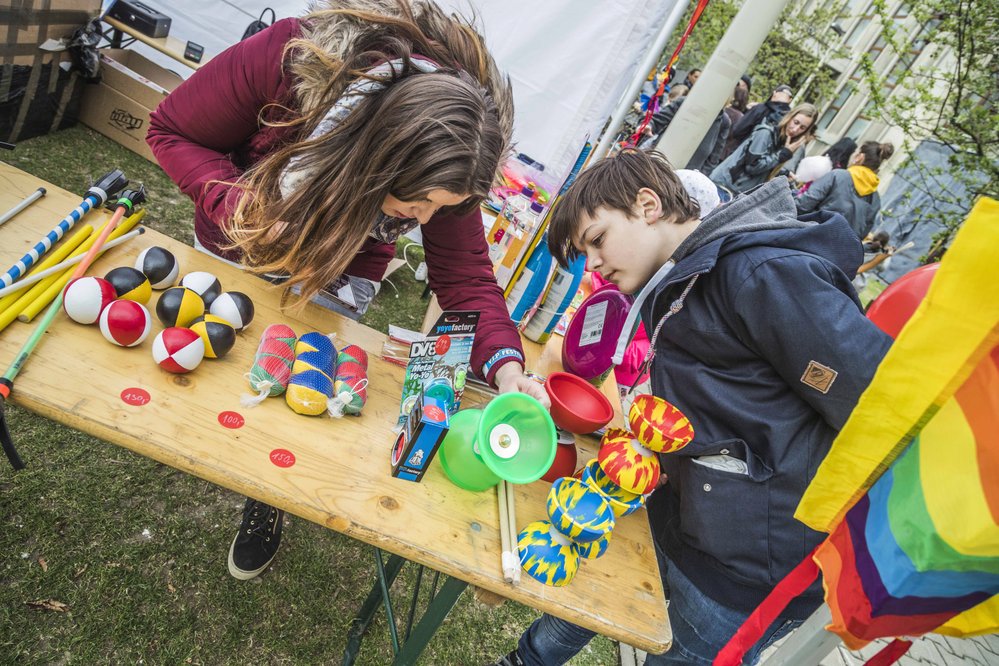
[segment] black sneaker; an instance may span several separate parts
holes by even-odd
[[[230,574],[237,579],[248,580],[257,576],[269,566],[275,557],[280,544],[283,519],[285,512],[262,502],[248,498],[244,508],[241,526],[231,545],[228,558],[228,569]]]
[[[524,666],[524,663],[521,659],[517,650],[515,650],[501,658],[489,666]]]

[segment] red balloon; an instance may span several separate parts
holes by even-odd
[[[892,338],[896,338],[926,295],[931,282],[939,267],[939,263],[932,263],[912,270],[894,282],[872,302],[867,311],[868,318]]]

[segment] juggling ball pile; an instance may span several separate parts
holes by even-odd
[[[367,370],[368,365],[367,354],[359,347],[355,345],[349,345],[340,350],[338,357],[333,389],[334,395],[330,410],[331,415],[338,416],[343,414],[355,416],[359,416],[366,402],[368,381]]]
[[[156,316],[166,328],[155,336],[152,352],[155,363],[173,374],[193,371],[204,358],[223,358],[236,342],[236,333],[249,325],[255,315],[252,301],[241,292],[223,292],[219,280],[211,274],[200,271],[184,275],[180,286],[175,286],[181,269],[174,255],[162,247],[154,246],[142,250],[133,267],[125,266],[112,269],[104,278],[85,276],[69,282],[63,293],[63,308],[71,319],[82,324],[98,323],[103,336],[115,345],[129,348],[141,344],[151,331],[152,317],[146,306],[154,290],[163,290],[155,305]]]
[[[296,355],[285,396],[286,402],[296,413],[314,416],[324,413],[328,408],[328,403],[333,393],[333,376],[336,364],[337,351],[329,337],[316,332],[311,332],[303,335],[294,346]]]
[[[243,395],[242,404],[249,408],[268,398],[284,394],[286,403],[296,413],[313,416],[326,413],[339,418],[342,414],[360,415],[366,398],[365,390],[367,357],[364,351],[355,345],[348,345],[338,353],[332,341],[333,336],[315,332],[304,333],[299,339],[291,328],[283,324],[274,324],[265,329],[258,346],[253,365],[247,376],[253,394]]]

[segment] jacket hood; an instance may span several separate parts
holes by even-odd
[[[798,228],[806,227],[807,223],[798,220],[795,203],[786,178],[782,177],[773,179],[709,213],[687,238],[679,245],[672,257],[675,262],[679,262],[700,248],[718,239],[735,233]]]
[[[664,287],[698,273],[710,270],[721,256],[756,246],[774,247],[801,251],[820,256],[834,263],[847,275],[852,277],[863,258],[862,247],[855,234],[844,217],[836,213],[824,211],[798,218],[795,203],[786,178],[780,176],[713,210],[679,246],[672,257],[677,267],[660,286]]]
[[[879,178],[875,172],[866,166],[860,165],[853,165],[847,169],[851,176],[854,187],[860,196],[868,196],[877,190],[879,183]]]

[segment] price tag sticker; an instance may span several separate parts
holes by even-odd
[[[119,394],[122,401],[129,405],[136,406],[143,406],[149,403],[151,399],[149,392],[141,388],[135,387],[130,387],[125,389]]]
[[[224,427],[231,429],[237,429],[242,427],[245,423],[245,419],[239,413],[231,411],[224,411],[218,414],[218,422]]]
[[[288,450],[279,448],[271,451],[269,455],[271,462],[278,467],[288,468],[294,465],[296,461],[294,454]]]

